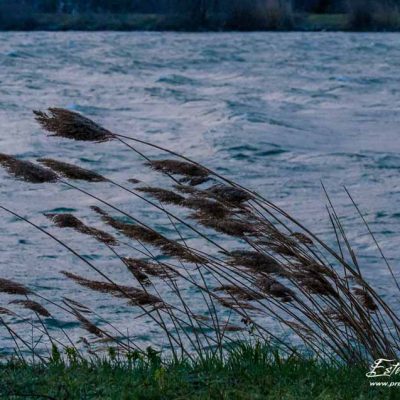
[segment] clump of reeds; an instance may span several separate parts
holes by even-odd
[[[50,109],[50,113],[36,112],[37,119],[44,128],[58,137],[94,142],[114,139],[141,157],[151,173],[160,175],[162,184],[156,187],[144,186],[132,189],[99,174],[71,164],[46,158],[41,160],[51,170],[1,154],[0,163],[12,175],[29,181],[58,183],[83,193],[96,202],[91,208],[105,226],[104,230],[89,226],[71,214],[47,214],[58,228],[72,228],[77,233],[95,238],[99,243],[99,253],[103,246],[128,271],[133,282],[121,284],[58,237],[6,207],[0,207],[34,227],[66,249],[102,279],[89,279],[70,271],[61,272],[73,282],[101,296],[111,296],[132,306],[133,318],[144,318],[163,332],[175,357],[182,353],[191,359],[193,352],[201,356],[209,349],[222,355],[233,339],[234,332],[241,332],[246,337],[276,343],[284,353],[291,354],[297,350],[281,336],[289,331],[310,351],[320,358],[332,357],[350,363],[356,360],[364,362],[382,355],[394,357],[399,353],[400,326],[398,317],[389,304],[367,282],[336,211],[328,198],[329,217],[337,239],[336,245],[327,243],[286,212],[260,195],[192,160],[155,144],[111,132],[77,113],[59,109]],[[169,221],[167,233],[142,221],[139,215],[133,215],[96,194],[62,180],[59,175],[71,180],[82,180],[89,183],[107,182],[131,194]],[[102,326],[91,321],[84,315],[93,313],[78,300],[62,299],[62,305],[83,327],[90,334],[115,343],[125,350],[137,348],[112,322],[99,318],[101,324],[109,326],[114,332],[109,334]],[[0,292],[26,297],[10,303],[28,308],[43,317],[51,316],[40,304],[28,298],[33,292],[16,282],[0,279]],[[164,159],[154,159],[142,150],[142,146],[166,153]],[[400,289],[392,269],[382,253],[382,258],[393,277],[394,284]],[[18,344],[21,340],[9,325],[4,325]],[[11,316],[12,310],[0,309],[0,313]],[[40,329],[45,331],[45,322],[41,321]],[[114,234],[107,232],[107,227],[115,230]]]

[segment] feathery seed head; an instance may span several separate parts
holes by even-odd
[[[93,171],[79,167],[75,165],[71,164],[48,158],[45,158],[37,160],[41,163],[45,165],[52,170],[62,175],[67,178],[74,180],[82,180],[90,182],[103,182],[107,180],[106,178],[99,174]]]
[[[36,121],[45,129],[55,136],[76,140],[100,142],[112,140],[115,136],[115,135],[91,120],[78,113],[68,110],[60,108],[49,108],[47,113],[40,111],[34,111]]]
[[[52,171],[48,169],[28,161],[20,160],[12,156],[0,153],[0,163],[7,171],[7,172],[15,177],[31,183],[39,184],[40,183],[51,183],[56,182],[59,178],[57,174]]]

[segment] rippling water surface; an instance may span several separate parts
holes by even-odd
[[[0,33],[0,152],[16,154],[26,159],[48,156],[71,161],[96,170],[120,181],[134,177],[145,181],[149,179],[140,159],[117,143],[89,144],[47,138],[32,119],[32,109],[60,106],[84,113],[114,131],[145,139],[185,154],[260,192],[289,211],[314,230],[330,240],[332,234],[325,210],[326,201],[321,188],[321,179],[330,192],[362,262],[362,267],[384,296],[392,298],[395,294],[388,284],[388,273],[343,190],[345,185],[363,209],[371,226],[396,272],[400,277],[400,112],[400,36],[396,34],[286,33],[228,34],[120,33]],[[33,229],[2,212],[0,222],[0,276],[23,282],[50,298],[72,297],[97,307],[100,313],[118,325],[135,333],[137,340],[145,342],[154,334],[152,326],[132,320],[132,313],[122,307],[117,313],[112,299],[94,295],[61,278],[60,269],[92,276],[84,265]],[[2,203],[45,227],[50,225],[42,214],[49,211],[70,210],[101,226],[87,210],[93,201],[62,186],[50,185],[37,186],[11,180],[1,171],[0,199]],[[82,248],[82,238],[64,230],[61,235],[107,272],[126,280],[129,276],[107,251],[100,251],[96,243],[87,240]],[[103,183],[99,190],[103,197],[137,214],[157,227],[168,221],[155,219],[149,208]],[[3,338],[3,347],[13,345]],[[74,323],[64,327],[73,331]],[[2,306],[11,299],[4,297]]]

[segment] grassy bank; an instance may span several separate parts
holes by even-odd
[[[33,399],[42,398],[62,400],[107,399],[263,399],[378,399],[394,399],[400,389],[383,387],[377,388],[370,387],[368,380],[365,376],[366,368],[362,366],[339,367],[308,360],[291,359],[287,360],[280,359],[267,348],[243,346],[238,350],[233,351],[225,362],[210,358],[206,361],[163,363],[158,359],[132,361],[128,364],[117,361],[79,362],[68,365],[60,361],[54,361],[46,365],[32,365],[17,363],[10,363],[0,367],[0,395],[8,399]]]
[[[222,23],[218,18],[212,18],[205,24],[196,23],[187,17],[180,15],[142,14],[91,14],[74,15],[68,14],[33,14],[27,17],[18,19],[8,18],[0,19],[0,30],[23,31],[35,30],[40,31],[98,31],[104,30],[117,31],[210,31],[255,30],[322,31],[400,31],[400,16],[392,13],[389,17],[382,17],[373,25],[352,26],[351,16],[344,14],[298,14],[293,16],[291,23],[282,25],[274,23],[268,24],[264,27],[243,25],[238,27],[234,25]]]

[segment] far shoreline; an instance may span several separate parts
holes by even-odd
[[[5,22],[4,20],[0,22],[0,32],[26,32],[30,31],[61,32],[73,31],[88,32],[110,31],[115,32],[135,32],[139,31],[150,32],[185,32],[189,33],[224,32],[354,32],[400,32],[400,22],[389,26],[385,24],[355,28],[351,26],[350,19],[347,14],[296,14],[290,24],[279,25],[279,23],[268,26],[228,26],[214,18],[202,23],[195,22],[187,17],[175,15],[147,14],[92,14],[33,14],[24,19]]]

